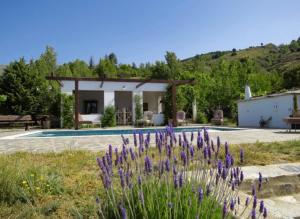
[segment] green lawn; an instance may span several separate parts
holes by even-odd
[[[95,159],[100,153],[96,153],[84,151],[66,151],[62,153],[30,154],[32,153],[19,153],[8,155],[0,155],[0,218],[55,218],[59,217],[64,218],[94,218],[96,214],[95,198],[97,194],[102,191],[102,185],[98,176],[98,167]],[[291,142],[271,143],[260,143],[239,145],[232,145],[230,149],[237,157],[241,146],[245,152],[245,161],[244,165],[264,165],[273,163],[292,162],[300,162],[300,141],[289,141]]]

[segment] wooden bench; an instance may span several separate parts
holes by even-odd
[[[288,131],[291,132],[292,126],[293,125],[294,125],[295,133],[296,131],[296,125],[300,125],[300,117],[287,117],[283,118],[283,120],[288,126],[289,124],[289,128]]]
[[[31,124],[35,124],[35,121],[33,120],[31,115],[0,115],[0,124],[8,124],[6,125],[15,124],[24,124],[25,126],[25,130],[29,130],[29,125]]]

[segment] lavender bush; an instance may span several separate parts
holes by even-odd
[[[241,148],[238,161],[231,155],[229,145],[225,142],[224,146],[218,137],[215,142],[209,136],[207,129],[200,130],[196,133],[188,135],[184,132],[176,136],[172,127],[168,127],[163,131],[155,131],[155,148],[150,146],[150,133],[134,133],[132,146],[128,139],[122,136],[123,144],[122,149],[114,148],[110,145],[104,157],[96,159],[100,169],[100,174],[106,194],[97,198],[100,218],[224,218],[243,215],[250,218],[267,217],[267,212],[263,201],[258,202],[256,192],[261,189],[263,175],[259,174],[257,190],[254,184],[252,188],[252,197],[247,197],[243,204],[237,193],[244,178],[243,170],[235,164],[244,162],[244,153]]]

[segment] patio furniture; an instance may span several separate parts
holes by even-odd
[[[35,121],[33,120],[31,115],[0,115],[0,124],[9,124],[7,125],[16,124],[24,124],[25,126],[25,131],[29,130],[29,125],[31,124],[35,124]]]
[[[178,111],[177,114],[177,124],[179,125],[183,125],[183,124],[187,125],[186,117],[186,113],[183,111]]]
[[[101,121],[99,116],[99,120],[95,121],[97,120],[88,120],[84,118],[84,115],[79,114],[78,118],[79,122],[80,125],[84,125],[84,124],[88,125],[89,128],[89,125],[94,125],[99,124],[101,128]]]
[[[211,120],[211,123],[215,125],[223,125],[224,120],[223,111],[224,110],[215,110],[214,112],[214,116]]]
[[[137,125],[147,126],[151,126],[154,125],[153,120],[153,112],[151,111],[145,111],[143,115],[143,118],[139,120],[137,120]]]
[[[297,125],[300,125],[300,110],[298,110],[294,112],[292,117],[287,117],[283,118],[283,120],[288,126],[288,132],[291,132],[292,127],[294,124],[294,129],[296,133]]]

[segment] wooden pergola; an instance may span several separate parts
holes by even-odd
[[[54,75],[46,77],[47,80],[52,80],[60,82],[63,81],[74,81],[75,83],[75,87],[74,91],[75,97],[75,129],[78,130],[79,128],[79,81],[99,81],[101,82],[100,86],[102,87],[105,82],[129,82],[138,83],[135,88],[138,88],[142,86],[147,83],[162,83],[169,84],[172,88],[172,124],[175,128],[177,125],[177,113],[176,98],[176,94],[177,86],[181,85],[190,84],[195,84],[195,83],[194,79],[188,80],[175,80],[153,79],[122,79],[124,78],[117,79],[113,78],[81,77],[69,77],[53,76]]]

